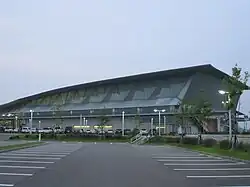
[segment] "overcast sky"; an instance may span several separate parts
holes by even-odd
[[[107,0],[18,0],[12,1],[6,0],[0,2],[0,76],[1,92],[0,103],[4,103],[15,99],[59,87],[69,85],[108,78],[158,70],[210,63],[216,67],[230,74],[232,66],[237,62],[245,70],[250,70],[250,26],[249,22],[250,14],[250,0],[244,0]],[[246,112],[250,111],[249,99],[250,93],[243,94],[242,101],[242,110]]]

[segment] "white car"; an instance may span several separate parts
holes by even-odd
[[[142,135],[148,134],[148,131],[145,129],[141,129],[140,132]]]
[[[24,133],[29,133],[30,132],[30,128],[28,127],[22,127],[21,132]]]
[[[54,130],[55,133],[63,133],[64,132],[63,128],[59,127],[55,127]]]
[[[107,130],[107,133],[110,134],[114,134],[114,131],[112,130]]]
[[[11,133],[12,131],[13,133],[13,128],[7,128],[9,127],[5,128],[5,132]]]
[[[52,133],[53,131],[53,129],[49,127],[45,128],[43,128],[43,133]]]
[[[31,128],[31,132],[33,133],[37,133],[37,128]]]
[[[43,129],[40,128],[40,130],[38,127],[37,132],[39,133],[43,133],[44,132]]]
[[[13,131],[14,133],[18,133],[19,132],[19,128],[15,128]]]

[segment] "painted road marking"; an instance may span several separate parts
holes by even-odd
[[[33,174],[19,173],[0,173],[0,175],[13,176],[32,176]]]
[[[186,178],[250,178],[250,175],[225,175],[223,176],[186,176]]]
[[[162,153],[164,154],[152,154],[153,157],[181,157],[179,158],[188,157],[200,157],[204,156],[208,157],[206,155],[198,154],[166,154]]]
[[[14,166],[10,165],[12,166],[4,165],[0,165],[0,168],[14,168],[29,169],[45,169],[46,167],[32,166]]]
[[[166,163],[163,165],[168,166],[172,166],[170,165],[175,166],[183,166],[181,165],[190,166],[195,166],[204,165],[208,166],[213,165],[240,165],[244,164],[243,162],[239,162],[237,163]]]
[[[231,160],[169,160],[163,159],[165,160],[156,160],[159,162],[219,162],[226,161],[224,162],[228,161],[227,162]]]
[[[15,185],[13,184],[0,184],[1,187],[13,187]]]
[[[47,152],[33,151],[14,151],[10,153],[24,154],[49,154],[54,155],[52,154],[59,155],[57,154],[61,155],[59,154],[67,155],[73,153],[71,152]]]
[[[34,154],[20,153],[1,153],[0,156],[3,155],[18,156],[39,156],[50,157],[48,156],[55,157],[64,157],[68,155],[52,155],[54,154],[48,155]]]
[[[151,157],[154,159],[184,159],[182,158],[186,159],[184,158],[189,159],[189,158],[192,159],[190,158],[194,159],[198,159],[201,158],[199,159],[204,158],[211,158],[209,157],[194,157],[196,156],[192,157],[191,156],[189,157],[178,157],[172,156],[174,157]],[[218,160],[220,159],[222,158],[218,158]]]
[[[59,160],[62,158],[52,158],[44,157],[46,158],[42,157],[20,157],[6,156],[0,156],[0,158],[16,159],[29,159],[33,160],[31,159],[37,160],[35,159],[44,160],[44,159],[47,160]]]
[[[1,163],[5,163],[3,162],[10,163],[30,163],[34,164],[32,163],[37,164],[53,164],[54,162],[39,161],[33,161],[27,160],[29,161],[24,160],[26,161],[22,160],[0,160]]]
[[[250,170],[250,168],[180,168],[176,169],[173,170],[177,171],[239,171]]]

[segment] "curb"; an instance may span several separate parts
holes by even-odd
[[[227,156],[216,154],[209,153],[202,151],[193,150],[188,148],[175,146],[171,145],[167,145],[167,146],[176,148],[181,149],[182,149],[194,152],[199,153],[206,155],[214,156],[226,159],[229,159],[234,161],[241,162],[250,163],[250,160],[246,160],[238,158]]]
[[[3,150],[0,150],[0,153],[3,153],[17,150],[29,148],[35,147],[47,144],[47,142],[42,142],[44,143],[39,144],[22,146],[14,148],[7,149]]]

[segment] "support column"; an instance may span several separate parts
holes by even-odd
[[[217,117],[217,132],[220,132],[221,130],[220,117]]]

